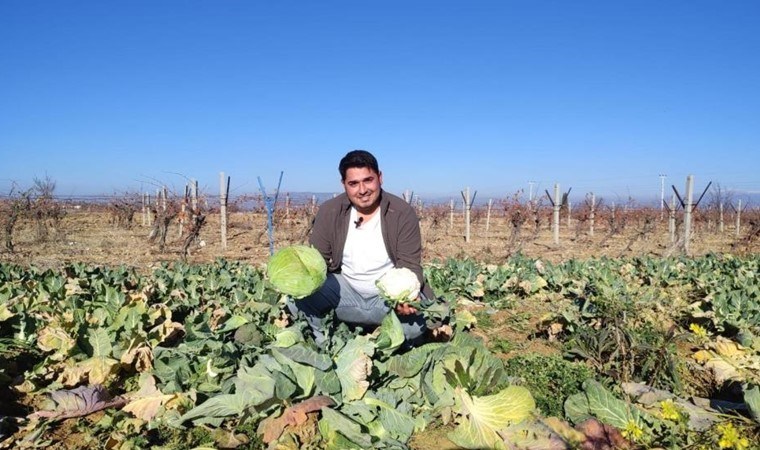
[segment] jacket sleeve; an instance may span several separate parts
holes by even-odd
[[[324,258],[328,266],[331,267],[333,242],[334,237],[331,233],[332,228],[331,223],[333,216],[331,212],[332,208],[320,208],[317,213],[314,219],[314,223],[309,238],[309,243],[317,249]]]

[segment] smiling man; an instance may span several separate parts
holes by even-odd
[[[392,267],[404,267],[414,271],[421,284],[420,300],[423,304],[432,303],[435,298],[433,291],[425,282],[421,262],[421,238],[419,220],[413,208],[402,199],[382,190],[382,173],[374,156],[365,150],[354,150],[345,155],[338,164],[344,193],[322,204],[316,216],[309,242],[325,257],[328,268],[327,280],[317,293],[287,305],[293,314],[302,313],[311,327],[318,345],[323,346],[326,339],[324,325],[325,316],[334,311],[336,319],[352,324],[372,327],[380,324],[390,310],[381,297],[374,282]],[[408,345],[421,343],[427,330],[424,317],[408,304],[399,304],[396,308]]]

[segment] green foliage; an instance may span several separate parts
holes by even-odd
[[[684,337],[672,331],[660,331],[655,325],[648,323],[636,327],[617,322],[601,328],[584,327],[576,331],[568,340],[565,345],[567,357],[583,359],[599,373],[609,377],[618,382],[641,381],[653,386],[679,392],[683,389],[680,373],[681,369],[676,347],[676,342]]]
[[[505,366],[506,374],[518,380],[520,384],[528,388],[532,394],[539,410],[547,416],[564,417],[564,401],[571,395],[581,392],[583,382],[587,379],[594,377],[594,371],[584,364],[565,360],[558,356],[546,356],[534,354],[518,355],[506,361]]]
[[[693,442],[693,434],[682,432],[665,441],[656,421],[622,422],[625,414],[636,420],[632,407],[620,394],[620,388],[635,380],[678,393],[681,364],[675,349],[682,329],[696,323],[743,344],[748,369],[756,359],[758,327],[758,255],[739,258],[710,255],[699,258],[638,258],[626,260],[599,259],[552,264],[519,256],[499,266],[454,259],[425,268],[433,288],[455,307],[460,299],[482,304],[478,327],[483,330],[508,325],[526,332],[535,322],[525,312],[494,314],[518,304],[551,309],[539,325],[539,334],[551,330],[572,357],[585,360],[583,365],[556,357],[520,356],[505,363],[491,352],[512,350],[512,343],[492,338],[490,348],[455,326],[451,342],[432,343],[404,352],[399,324],[392,316],[372,335],[336,322],[326,349],[317,348],[302,321],[291,322],[281,313],[280,297],[259,269],[247,264],[222,260],[203,265],[163,264],[147,275],[125,267],[108,268],[71,264],[58,271],[0,264],[0,380],[7,384],[12,376],[23,375],[25,389],[40,393],[89,384],[102,384],[109,392],[135,396],[124,410],[108,414],[91,437],[101,442],[113,433],[125,447],[188,448],[222,445],[217,431],[247,428],[246,435],[260,437],[258,426],[266,419],[283,417],[294,405],[316,397],[329,398],[329,405],[308,412],[320,422],[308,439],[284,432],[281,442],[266,442],[268,446],[286,445],[316,448],[405,448],[410,436],[436,420],[463,425],[453,434],[463,446],[500,445],[501,426],[514,425],[505,415],[489,413],[518,398],[522,414],[535,402],[544,414],[560,414],[559,402],[570,398],[574,418],[592,415],[634,434],[645,432],[675,447]],[[757,412],[757,387],[747,387],[745,400],[753,415]],[[581,390],[581,380],[592,377],[609,381],[609,388],[588,381]],[[45,424],[30,432],[30,440],[46,434]],[[716,348],[704,354],[720,365]],[[263,440],[251,439],[248,447],[264,446]],[[512,322],[497,323],[495,318],[508,316]],[[516,379],[523,385],[508,387]]]
[[[572,422],[578,424],[591,417],[597,418],[602,422],[623,430],[624,435],[636,442],[643,443],[650,442],[652,435],[652,426],[660,426],[660,421],[653,416],[639,409],[617,396],[598,382],[588,378],[583,384],[583,391],[569,397],[565,403],[565,413]]]
[[[493,327],[494,325],[492,314],[487,311],[479,310],[475,312],[474,311],[474,315],[477,320],[478,327],[484,329],[488,329]]]
[[[513,351],[519,347],[511,341],[506,339],[496,338],[491,340],[490,340],[488,345],[491,350],[498,353],[508,353]]]

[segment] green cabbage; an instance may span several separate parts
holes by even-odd
[[[269,260],[267,266],[267,277],[276,290],[295,299],[301,299],[317,291],[326,280],[327,267],[324,259],[317,249],[303,245],[294,245],[278,250]]]

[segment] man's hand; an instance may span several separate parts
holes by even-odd
[[[411,306],[407,303],[398,303],[395,308],[396,313],[400,316],[412,315],[418,313],[417,309]]]

